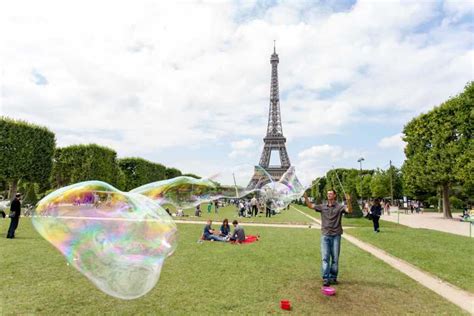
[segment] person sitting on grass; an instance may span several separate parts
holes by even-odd
[[[243,228],[239,225],[237,220],[234,220],[232,223],[234,227],[234,230],[230,238],[228,239],[232,242],[236,243],[240,243],[244,241],[245,239],[245,233]]]
[[[230,236],[231,230],[230,232],[230,228],[227,217],[226,219],[223,220],[223,223],[220,228],[220,236],[225,238],[229,236]]]
[[[208,219],[207,221],[207,225],[205,226],[203,234],[203,238],[204,240],[215,241],[225,241],[225,239],[215,234],[215,230],[213,229],[212,228],[212,220]]]

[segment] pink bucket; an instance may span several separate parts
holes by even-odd
[[[332,296],[336,294],[336,290],[334,288],[330,287],[322,287],[321,290],[322,293],[327,296]]]

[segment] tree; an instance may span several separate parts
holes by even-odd
[[[474,144],[472,138],[472,133],[474,122],[473,102],[474,98],[474,83],[470,82],[466,87],[463,93],[448,100],[434,109],[411,120],[404,128],[404,139],[407,144],[405,151],[406,159],[403,167],[405,184],[411,190],[440,188],[443,204],[443,213],[445,218],[452,218],[449,199],[451,187],[457,183],[467,186],[471,185],[474,172],[473,158]]]
[[[362,217],[363,214],[357,202],[357,192],[356,188],[357,186],[359,171],[355,169],[333,169],[327,172],[326,177],[327,181],[325,191],[332,189],[336,190],[337,195],[340,201],[344,199],[344,193],[350,195],[352,203],[352,207],[353,211],[351,214],[347,214],[348,217]]]
[[[362,175],[362,180],[359,180],[360,184],[358,184],[357,188],[357,192],[359,196],[363,199],[365,198],[367,199],[372,196],[371,186],[370,186],[372,179],[372,175],[371,173],[367,173]]]
[[[38,199],[36,193],[35,184],[33,183],[29,183],[26,187],[26,192],[24,197],[23,200],[24,203],[27,204],[35,205],[38,201]]]
[[[43,183],[48,181],[52,167],[52,161],[55,145],[55,135],[46,128],[21,121],[14,120],[4,117],[0,117],[0,178],[4,179],[8,182],[10,187],[9,194],[10,199],[16,194],[18,182],[21,179],[30,182],[34,182]]]
[[[389,197],[391,194],[390,177],[388,173],[388,172],[379,169],[378,168],[372,177],[370,184],[371,194],[372,198],[382,198]]]
[[[54,156],[54,162],[51,179],[56,187],[60,187],[78,182],[92,180],[100,180],[111,184],[120,189],[123,189],[125,182],[125,177],[118,164],[116,152],[112,149],[93,144],[87,145],[74,145],[57,149]]]
[[[124,158],[119,160],[119,165],[125,177],[125,181],[124,190],[128,191],[138,187],[145,184],[157,181],[166,179],[166,167],[160,164],[151,162],[141,158]]]
[[[169,179],[180,176],[182,175],[181,171],[175,168],[166,168],[166,178]]]

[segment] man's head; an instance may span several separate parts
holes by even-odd
[[[18,199],[22,198],[21,197],[21,193],[16,193],[15,197]]]
[[[212,220],[210,219],[208,219],[207,222],[208,225],[211,225],[212,224]]]
[[[333,189],[331,189],[327,191],[327,196],[328,200],[333,201],[336,199],[337,195],[336,191]]]
[[[231,223],[235,226],[239,225],[238,224],[238,221],[236,220],[235,220]]]

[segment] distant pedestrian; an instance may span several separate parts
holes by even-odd
[[[212,201],[209,201],[207,208],[208,214],[212,213],[211,212],[212,206]]]
[[[272,201],[269,199],[267,199],[266,204],[266,217],[271,217],[272,209]]]
[[[200,217],[201,216],[201,212],[200,205],[199,203],[198,205],[196,205],[195,211],[195,215],[196,217]]]
[[[11,203],[10,210],[10,214],[9,216],[11,220],[7,235],[7,238],[11,239],[15,238],[15,230],[16,230],[18,226],[21,213],[21,204],[20,200],[21,194],[17,193],[14,199]]]
[[[390,203],[387,199],[387,201],[385,201],[384,206],[384,208],[385,214],[390,215]]]
[[[372,214],[372,218],[374,227],[374,231],[378,233],[379,231],[380,233],[379,226],[379,220],[381,215],[382,209],[381,204],[380,206],[380,201],[379,199],[375,199],[374,203],[371,207],[370,212]]]
[[[219,204],[218,200],[215,200],[215,204],[214,202],[215,206],[215,213],[217,214],[218,213],[219,205]]]
[[[255,196],[251,199],[251,202],[252,212],[256,218],[257,214],[258,216],[258,208],[257,206],[258,202]]]

